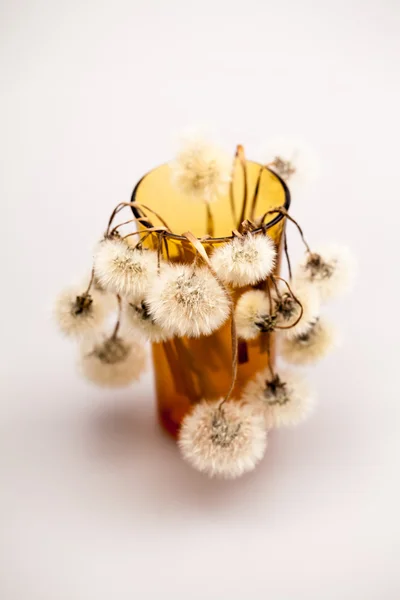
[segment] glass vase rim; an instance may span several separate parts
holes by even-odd
[[[289,210],[291,203],[291,195],[288,187],[286,183],[275,171],[268,167],[254,161],[246,160],[246,163],[254,164],[268,171],[275,176],[282,186],[285,196],[285,201],[282,207],[287,211]],[[139,186],[143,182],[145,178],[158,169],[168,165],[168,163],[163,163],[152,169],[142,176],[133,189],[130,201],[133,205],[136,201],[136,197]],[[279,223],[286,216],[282,213],[278,213],[274,218],[263,226],[255,229],[250,232],[252,234],[256,234],[273,227]],[[219,237],[207,237],[205,240],[203,237],[197,238],[204,243],[217,243],[231,240],[235,237],[233,233],[229,236]],[[181,241],[187,241],[187,237],[169,231],[165,231],[164,235],[170,238]],[[131,206],[132,211],[135,217],[143,219],[139,207]],[[140,220],[141,224],[148,229],[154,227],[151,222]]]

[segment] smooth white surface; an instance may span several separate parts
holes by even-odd
[[[316,1],[157,1],[71,2],[2,0],[0,13],[1,95],[2,310],[1,413],[0,451],[2,515],[0,597],[4,600],[247,599],[254,600],[395,600],[400,597],[399,552],[399,458],[400,448],[398,380],[399,360],[398,294],[399,184],[399,5],[396,0]],[[175,133],[198,121],[214,125],[227,143],[243,142],[253,157],[258,143],[276,134],[301,136],[320,153],[324,175],[308,192],[294,197],[292,213],[303,223],[311,241],[338,239],[350,244],[359,258],[359,276],[354,294],[327,309],[343,330],[345,346],[309,373],[321,399],[315,417],[299,429],[273,434],[265,460],[255,473],[234,482],[209,481],[183,464],[174,445],[156,428],[150,374],[134,391],[100,392],[83,382],[74,371],[75,349],[57,336],[49,315],[54,294],[64,285],[90,268],[90,252],[114,204],[129,198],[131,188],[144,172],[171,157]],[[289,238],[295,253],[299,247],[292,229]]]

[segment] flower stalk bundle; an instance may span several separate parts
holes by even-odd
[[[182,388],[192,404],[180,420],[178,443],[183,457],[195,468],[211,476],[233,478],[253,469],[263,457],[270,429],[300,424],[309,414],[315,403],[314,396],[302,372],[294,367],[275,367],[270,342],[275,343],[284,362],[294,366],[311,364],[326,355],[336,342],[336,332],[322,312],[323,305],[346,288],[352,277],[352,260],[347,250],[337,246],[314,248],[309,245],[300,226],[283,204],[259,214],[258,203],[262,177],[268,170],[284,186],[300,175],[298,153],[276,154],[260,164],[254,191],[250,190],[244,149],[240,145],[233,156],[199,136],[187,140],[170,164],[170,183],[184,201],[204,204],[205,236],[198,238],[190,231],[173,231],[163,217],[148,206],[136,201],[119,203],[112,212],[104,234],[95,248],[91,276],[84,286],[67,288],[56,301],[55,314],[60,332],[79,343],[81,372],[92,382],[107,387],[124,386],[138,379],[145,368],[145,341],[164,346],[167,357],[171,342],[183,358],[186,340],[208,338],[230,322],[231,350],[230,383],[222,397],[204,397],[192,393],[194,385],[187,372],[176,384]],[[271,220],[278,218],[296,226],[304,243],[306,253],[292,271],[284,230],[283,241],[288,265],[289,280],[278,275],[280,249],[269,235]],[[265,349],[265,364],[238,393],[235,387],[238,370],[252,343]],[[236,226],[228,237],[215,237],[214,208],[223,196],[229,198],[231,217]],[[242,201],[238,211],[235,205],[233,179],[239,169],[243,178]],[[170,257],[170,244],[177,239],[184,241],[186,250],[182,256]],[[131,216],[116,224],[121,211],[131,211]]]

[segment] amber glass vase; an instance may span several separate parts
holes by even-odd
[[[175,437],[182,419],[194,403],[202,399],[217,399],[225,395],[230,386],[232,357],[230,326],[229,322],[211,335],[198,338],[175,338],[166,342],[153,344],[152,349],[159,419],[163,427]],[[172,261],[193,262],[193,246],[180,234],[189,230],[200,239],[206,236],[208,220],[206,206],[188,199],[177,191],[171,181],[169,165],[163,165],[150,172],[139,181],[132,194],[132,201],[150,208],[163,217],[174,234],[166,236],[162,249],[163,257]],[[233,180],[233,194],[220,199],[211,206],[216,242],[202,241],[208,254],[220,244],[229,240],[233,229],[237,229],[244,198],[244,170],[237,168]],[[244,343],[239,341],[239,361],[237,379],[232,396],[237,399],[248,380],[274,360],[275,347],[273,337],[268,341],[263,333],[259,339]],[[255,215],[261,216],[268,210],[282,206],[289,208],[290,202],[289,192],[284,182],[270,170],[264,168],[259,184]],[[276,271],[279,271],[284,234],[285,218],[280,214],[267,216],[268,234],[275,242],[278,253]],[[248,217],[261,166],[247,160],[247,209],[244,216]],[[160,221],[144,209],[134,207],[135,216],[149,219],[140,226],[144,228],[160,226]],[[153,248],[158,246],[158,237],[154,232],[145,237],[144,245]],[[233,296],[235,300],[244,290],[233,290]]]

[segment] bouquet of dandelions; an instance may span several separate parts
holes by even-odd
[[[197,401],[184,417],[179,432],[178,441],[183,457],[195,468],[212,476],[233,478],[253,469],[264,455],[269,429],[296,425],[307,417],[314,404],[314,398],[302,373],[288,368],[276,370],[271,360],[246,386],[240,397],[232,398],[237,371],[239,344],[265,335],[267,343],[275,334],[282,359],[288,364],[307,365],[323,357],[336,342],[335,330],[321,313],[321,304],[342,292],[351,280],[353,261],[347,250],[337,246],[316,249],[309,246],[300,227],[283,206],[255,216],[259,183],[263,170],[269,169],[286,182],[303,175],[301,152],[273,153],[261,166],[253,197],[247,199],[246,188],[237,227],[226,241],[213,249],[214,224],[212,206],[222,196],[232,191],[232,178],[235,167],[242,168],[246,185],[246,163],[241,145],[233,157],[200,137],[187,141],[170,166],[171,180],[178,191],[204,204],[208,235],[200,240],[189,231],[182,234],[193,249],[193,263],[172,262],[163,258],[161,249],[171,231],[164,219],[147,206],[129,202],[121,203],[113,210],[105,233],[95,249],[92,272],[85,285],[68,289],[60,295],[56,304],[56,318],[61,332],[81,343],[81,370],[88,379],[103,386],[124,386],[137,379],[145,367],[145,348],[141,340],[162,343],[172,338],[209,336],[230,319],[232,342],[232,382],[224,397]],[[266,218],[272,212],[296,224],[305,246],[305,254],[293,273],[287,251],[289,282],[276,275],[277,248],[267,233]],[[135,217],[114,226],[116,216],[126,207],[140,209],[145,218]],[[144,248],[143,242],[149,234],[157,236],[158,243],[155,249]],[[161,224],[158,228],[148,225],[148,213],[155,214]],[[232,288],[245,288],[242,294],[234,302]],[[131,223],[135,230],[121,235],[121,227]],[[245,219],[246,203],[251,200],[250,217]]]

